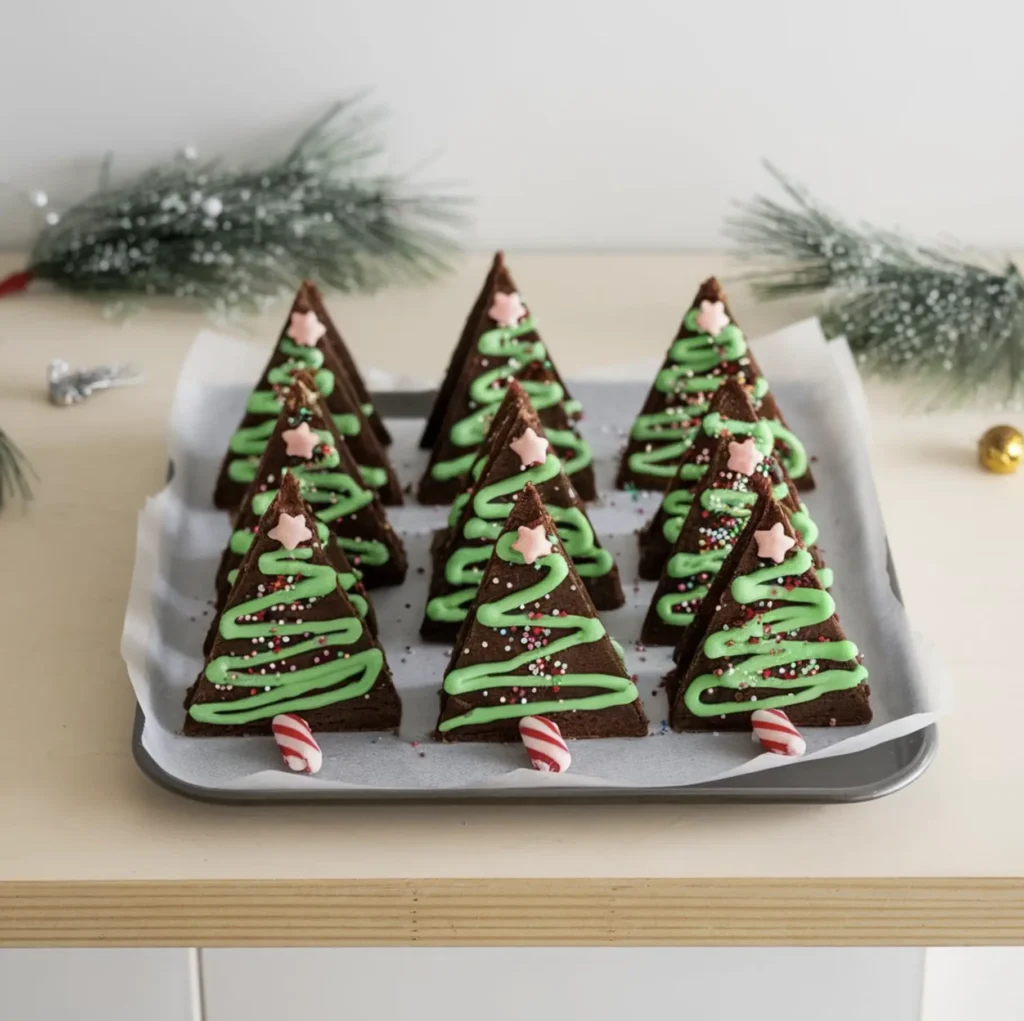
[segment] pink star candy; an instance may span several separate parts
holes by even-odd
[[[540,557],[550,554],[553,548],[551,542],[546,538],[544,525],[539,525],[532,528],[525,526],[518,527],[518,539],[511,547],[521,554],[526,564],[531,565]]]
[[[526,313],[526,308],[517,292],[507,293],[497,292],[494,296],[488,315],[501,326],[509,327],[518,324]]]
[[[769,530],[756,530],[754,536],[758,549],[758,556],[764,559],[770,559],[778,564],[783,562],[786,554],[795,544],[795,539],[787,535],[781,522],[776,522]]]
[[[712,337],[716,337],[731,321],[725,311],[723,301],[712,302],[705,300],[701,304],[696,319],[698,327]]]
[[[757,448],[753,439],[749,437],[742,442],[730,441],[728,445],[729,455],[727,466],[729,470],[741,473],[748,476],[752,475],[757,465],[763,461],[764,457]]]
[[[520,437],[509,444],[511,450],[519,456],[522,466],[525,467],[545,463],[549,441],[545,438],[539,436],[532,427],[528,427]]]
[[[297,345],[312,347],[326,334],[326,327],[318,318],[315,312],[308,311],[304,313],[293,312],[290,317],[290,322],[286,333]]]
[[[311,429],[307,422],[302,422],[299,426],[293,429],[284,430],[281,434],[286,446],[286,453],[290,456],[295,456],[307,460],[311,458],[315,449],[320,445],[321,441],[317,433]]]
[[[293,515],[283,512],[279,516],[278,523],[268,534],[269,538],[276,540],[286,549],[293,550],[302,542],[312,538],[312,533],[307,525],[303,515]]]

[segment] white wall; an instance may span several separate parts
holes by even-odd
[[[19,4],[11,0],[0,25],[0,181],[74,194],[91,185],[100,153],[113,149],[126,167],[167,154],[189,140],[207,151],[251,152],[319,111],[333,98],[370,85],[393,113],[389,128],[395,163],[406,168],[432,156],[431,177],[460,181],[477,197],[475,245],[519,247],[706,247],[720,242],[719,225],[731,202],[767,184],[757,161],[767,155],[841,209],[926,234],[945,232],[979,243],[1024,242],[1024,134],[1019,129],[1024,80],[1024,6],[1001,0],[714,0],[312,0],[294,5],[274,0],[59,0]],[[28,210],[0,196],[0,247],[28,237]]]

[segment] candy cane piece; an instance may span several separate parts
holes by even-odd
[[[321,750],[308,725],[300,716],[293,714],[279,714],[272,719],[272,730],[276,743],[287,766],[293,771],[314,774],[320,770],[323,758]]]
[[[520,735],[534,769],[544,772],[566,772],[571,764],[571,754],[557,724],[544,716],[529,716],[521,719],[519,723]]]
[[[751,722],[753,730],[753,739],[760,742],[765,750],[778,754],[790,756],[801,756],[806,750],[806,742],[797,729],[791,722],[784,711],[776,709],[758,709],[751,714]]]

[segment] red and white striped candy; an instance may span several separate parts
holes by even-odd
[[[521,719],[519,723],[519,732],[534,769],[546,772],[566,772],[571,764],[571,754],[557,724],[544,716],[529,716]]]
[[[753,739],[760,742],[765,750],[778,754],[792,756],[802,755],[806,750],[806,742],[784,712],[777,709],[758,709],[751,714],[751,722],[753,729]]]
[[[279,714],[272,719],[272,731],[278,747],[287,766],[293,771],[314,774],[320,770],[322,763],[322,753],[307,723],[296,714]]]

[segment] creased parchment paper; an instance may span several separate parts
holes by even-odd
[[[202,668],[201,648],[210,620],[214,572],[229,534],[228,516],[211,508],[211,495],[220,460],[267,355],[267,347],[206,332],[197,337],[178,383],[168,441],[175,474],[166,488],[148,501],[139,518],[137,555],[121,645],[135,694],[146,718],[142,742],[156,764],[176,779],[206,788],[274,791],[358,787],[393,789],[544,785],[654,787],[687,785],[746,772],[785,767],[794,760],[760,752],[748,733],[676,735],[666,727],[667,703],[659,681],[670,664],[670,650],[634,646],[655,584],[636,581],[636,530],[657,509],[658,496],[616,492],[612,487],[618,452],[656,366],[632,383],[583,382],[572,389],[588,410],[582,429],[593,446],[603,500],[589,511],[596,531],[616,558],[627,594],[627,606],[602,615],[609,632],[622,642],[652,727],[649,738],[573,742],[573,768],[565,775],[535,774],[519,744],[438,744],[429,738],[438,710],[437,694],[449,650],[421,643],[418,635],[429,579],[428,543],[431,531],[444,523],[446,509],[408,505],[388,512],[407,545],[411,571],[404,587],[373,591],[383,644],[404,706],[400,735],[319,735],[325,765],[315,777],[288,774],[270,737],[189,739],[180,735],[185,691]],[[867,454],[867,416],[859,379],[845,342],[826,343],[816,321],[805,321],[754,343],[754,349],[790,422],[812,454],[818,488],[805,498],[821,531],[820,547],[835,573],[834,596],[846,630],[866,657],[876,721],[868,728],[806,730],[807,759],[842,754],[872,746],[926,726],[934,720],[935,699],[903,609],[895,596],[887,564],[886,539]],[[390,452],[403,484],[418,480],[427,456],[416,448],[422,420],[389,420],[395,442]]]

